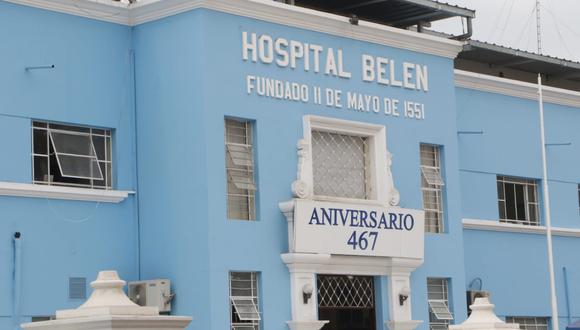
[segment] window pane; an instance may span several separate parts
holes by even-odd
[[[316,131],[312,131],[313,181],[314,179],[314,194],[321,196],[328,196],[363,199],[367,199],[367,173],[366,169],[367,159],[367,137],[352,136],[328,132]]]
[[[48,135],[47,130],[35,129],[33,131],[33,152],[36,154],[40,154],[47,155],[48,153]]]
[[[50,134],[54,148],[57,153],[62,153],[78,155],[89,156],[93,157],[96,156],[93,150],[93,146],[89,135],[81,135],[58,132],[54,131],[50,131]]]
[[[526,205],[524,193],[524,186],[522,185],[515,185],[516,203],[516,212],[517,220],[526,220]]]
[[[47,182],[49,181],[48,172],[48,156],[34,156],[34,181],[38,181]]]
[[[83,157],[79,156],[61,155],[57,155],[58,162],[60,166],[60,172],[63,177],[81,178],[90,179],[97,179],[102,180],[103,176],[97,161],[93,158]]]
[[[95,149],[96,155],[99,160],[105,160],[105,138],[101,136],[92,136],[92,141]]]
[[[514,184],[510,184],[506,183],[505,186],[506,209],[507,216],[506,219],[510,219],[514,220],[517,219],[516,214],[516,203],[515,188]]]

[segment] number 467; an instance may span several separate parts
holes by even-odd
[[[360,250],[366,250],[369,246],[369,238],[372,239],[371,250],[375,250],[376,241],[378,236],[378,232],[368,231],[364,231],[358,235],[354,230],[347,242],[347,245],[352,245],[353,250],[357,250],[357,245]]]

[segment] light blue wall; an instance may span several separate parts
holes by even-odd
[[[458,125],[460,130],[483,131],[483,135],[462,135],[458,137],[459,144],[462,205],[463,218],[490,220],[498,220],[496,177],[500,174],[538,179],[538,194],[542,195],[539,109],[536,101],[461,88],[457,88]],[[483,280],[483,289],[491,292],[498,316],[551,316],[546,237],[540,234],[503,233],[473,230],[466,230],[464,235],[466,283],[478,277]],[[546,103],[545,108],[546,143],[571,143],[571,146],[547,146],[547,156],[552,222],[553,227],[579,228],[580,223],[578,209],[578,186],[580,172],[574,164],[580,163],[580,133],[576,127],[580,119],[580,111],[575,108]],[[554,253],[557,291],[561,328],[568,324],[562,271],[562,267],[568,267],[570,286],[571,314],[573,320],[579,316],[575,294],[579,291],[573,275],[578,273],[578,260],[576,252],[579,243],[577,238],[554,236]],[[542,213],[542,224],[546,221]]]
[[[140,195],[143,249],[143,273],[145,277],[160,275],[170,277],[180,289],[176,299],[177,313],[194,314],[193,328],[227,329],[229,322],[228,271],[260,271],[264,329],[286,329],[285,321],[290,320],[289,274],[279,255],[288,251],[287,224],[277,205],[291,198],[290,186],[296,175],[296,143],[303,136],[302,115],[311,114],[386,125],[388,149],[394,154],[393,172],[403,207],[421,208],[419,160],[419,144],[423,142],[443,145],[446,177],[446,206],[448,233],[441,235],[428,235],[426,239],[426,264],[413,274],[413,308],[416,319],[427,319],[426,277],[451,277],[453,287],[464,288],[457,154],[452,65],[451,60],[209,11],[197,10],[139,26],[135,30],[135,47],[137,56]],[[388,117],[384,115],[265,98],[246,94],[245,79],[247,73],[320,86],[425,102],[427,109],[427,120],[421,121]],[[258,220],[254,222],[226,220],[226,182],[224,156],[224,118],[229,116],[254,120],[258,190]],[[243,61],[241,55],[241,31],[252,32],[344,49],[345,66],[354,76],[347,80],[286,68]],[[361,81],[359,60],[362,53],[429,65],[430,89],[428,93],[391,88]],[[465,300],[463,290],[453,290],[453,300],[459,321],[465,317]],[[180,238],[155,241],[155,237],[172,235]],[[187,299],[188,291],[196,294],[194,301]],[[172,251],[171,259],[162,251]]]
[[[130,59],[131,30],[127,27],[11,4],[0,0],[0,91],[0,148],[3,156],[0,165],[0,181],[32,183],[31,156],[31,120],[35,119],[109,128],[114,131],[114,165],[116,189],[134,190],[134,141]],[[91,282],[100,269],[117,269],[122,277],[129,280],[138,278],[135,204],[132,196],[118,204],[56,200],[41,198],[0,197],[0,329],[10,329],[12,311],[13,233],[19,230],[22,234],[22,287],[21,312],[24,320],[33,315],[52,315],[56,310],[79,306],[82,300],[68,300],[68,276],[85,277]],[[52,65],[56,68],[49,70],[24,71],[25,66]]]

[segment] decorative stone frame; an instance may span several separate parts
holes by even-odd
[[[304,138],[298,141],[298,168],[297,179],[292,185],[293,197],[340,202],[353,202],[380,205],[399,205],[399,194],[395,187],[390,169],[391,161],[391,156],[386,147],[386,131],[385,126],[311,115],[306,115],[303,119]],[[313,179],[312,142],[311,134],[313,130],[365,137],[369,138],[369,161],[370,195],[368,199],[356,199],[321,196],[315,196],[313,191],[314,183]]]
[[[319,330],[329,321],[318,320],[318,305],[316,292],[306,303],[302,293],[307,288],[316,288],[316,274],[340,274],[378,276],[388,276],[389,321],[384,322],[390,330],[413,330],[421,321],[411,320],[411,296],[402,305],[399,300],[400,292],[410,292],[410,273],[423,263],[424,259],[335,255],[327,254],[296,253],[294,242],[294,212],[296,199],[307,199],[325,201],[363,204],[375,206],[397,206],[399,202],[399,193],[395,187],[391,169],[391,156],[386,147],[386,130],[385,126],[311,115],[306,115],[303,119],[304,136],[298,143],[298,163],[297,180],[292,183],[293,199],[279,204],[280,209],[285,216],[288,224],[289,252],[280,256],[290,271],[292,320],[287,322],[290,330]],[[356,199],[322,196],[315,196],[313,192],[313,172],[311,134],[313,130],[369,137],[369,163],[371,191],[369,199]]]

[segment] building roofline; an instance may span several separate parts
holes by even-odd
[[[577,62],[565,59],[555,57],[543,54],[538,54],[518,49],[485,42],[476,40],[468,40],[463,47],[463,51],[470,51],[475,48],[484,49],[513,56],[521,57],[536,61],[548,63],[571,68],[580,70],[580,62]]]
[[[370,22],[360,21],[358,25],[351,25],[346,17],[284,4],[269,0],[144,0],[133,5],[106,0],[4,0],[3,1],[29,6],[130,26],[138,25],[198,8],[203,8],[295,27],[368,42],[434,55],[450,58],[455,58],[462,47],[462,42],[400,29]]]

